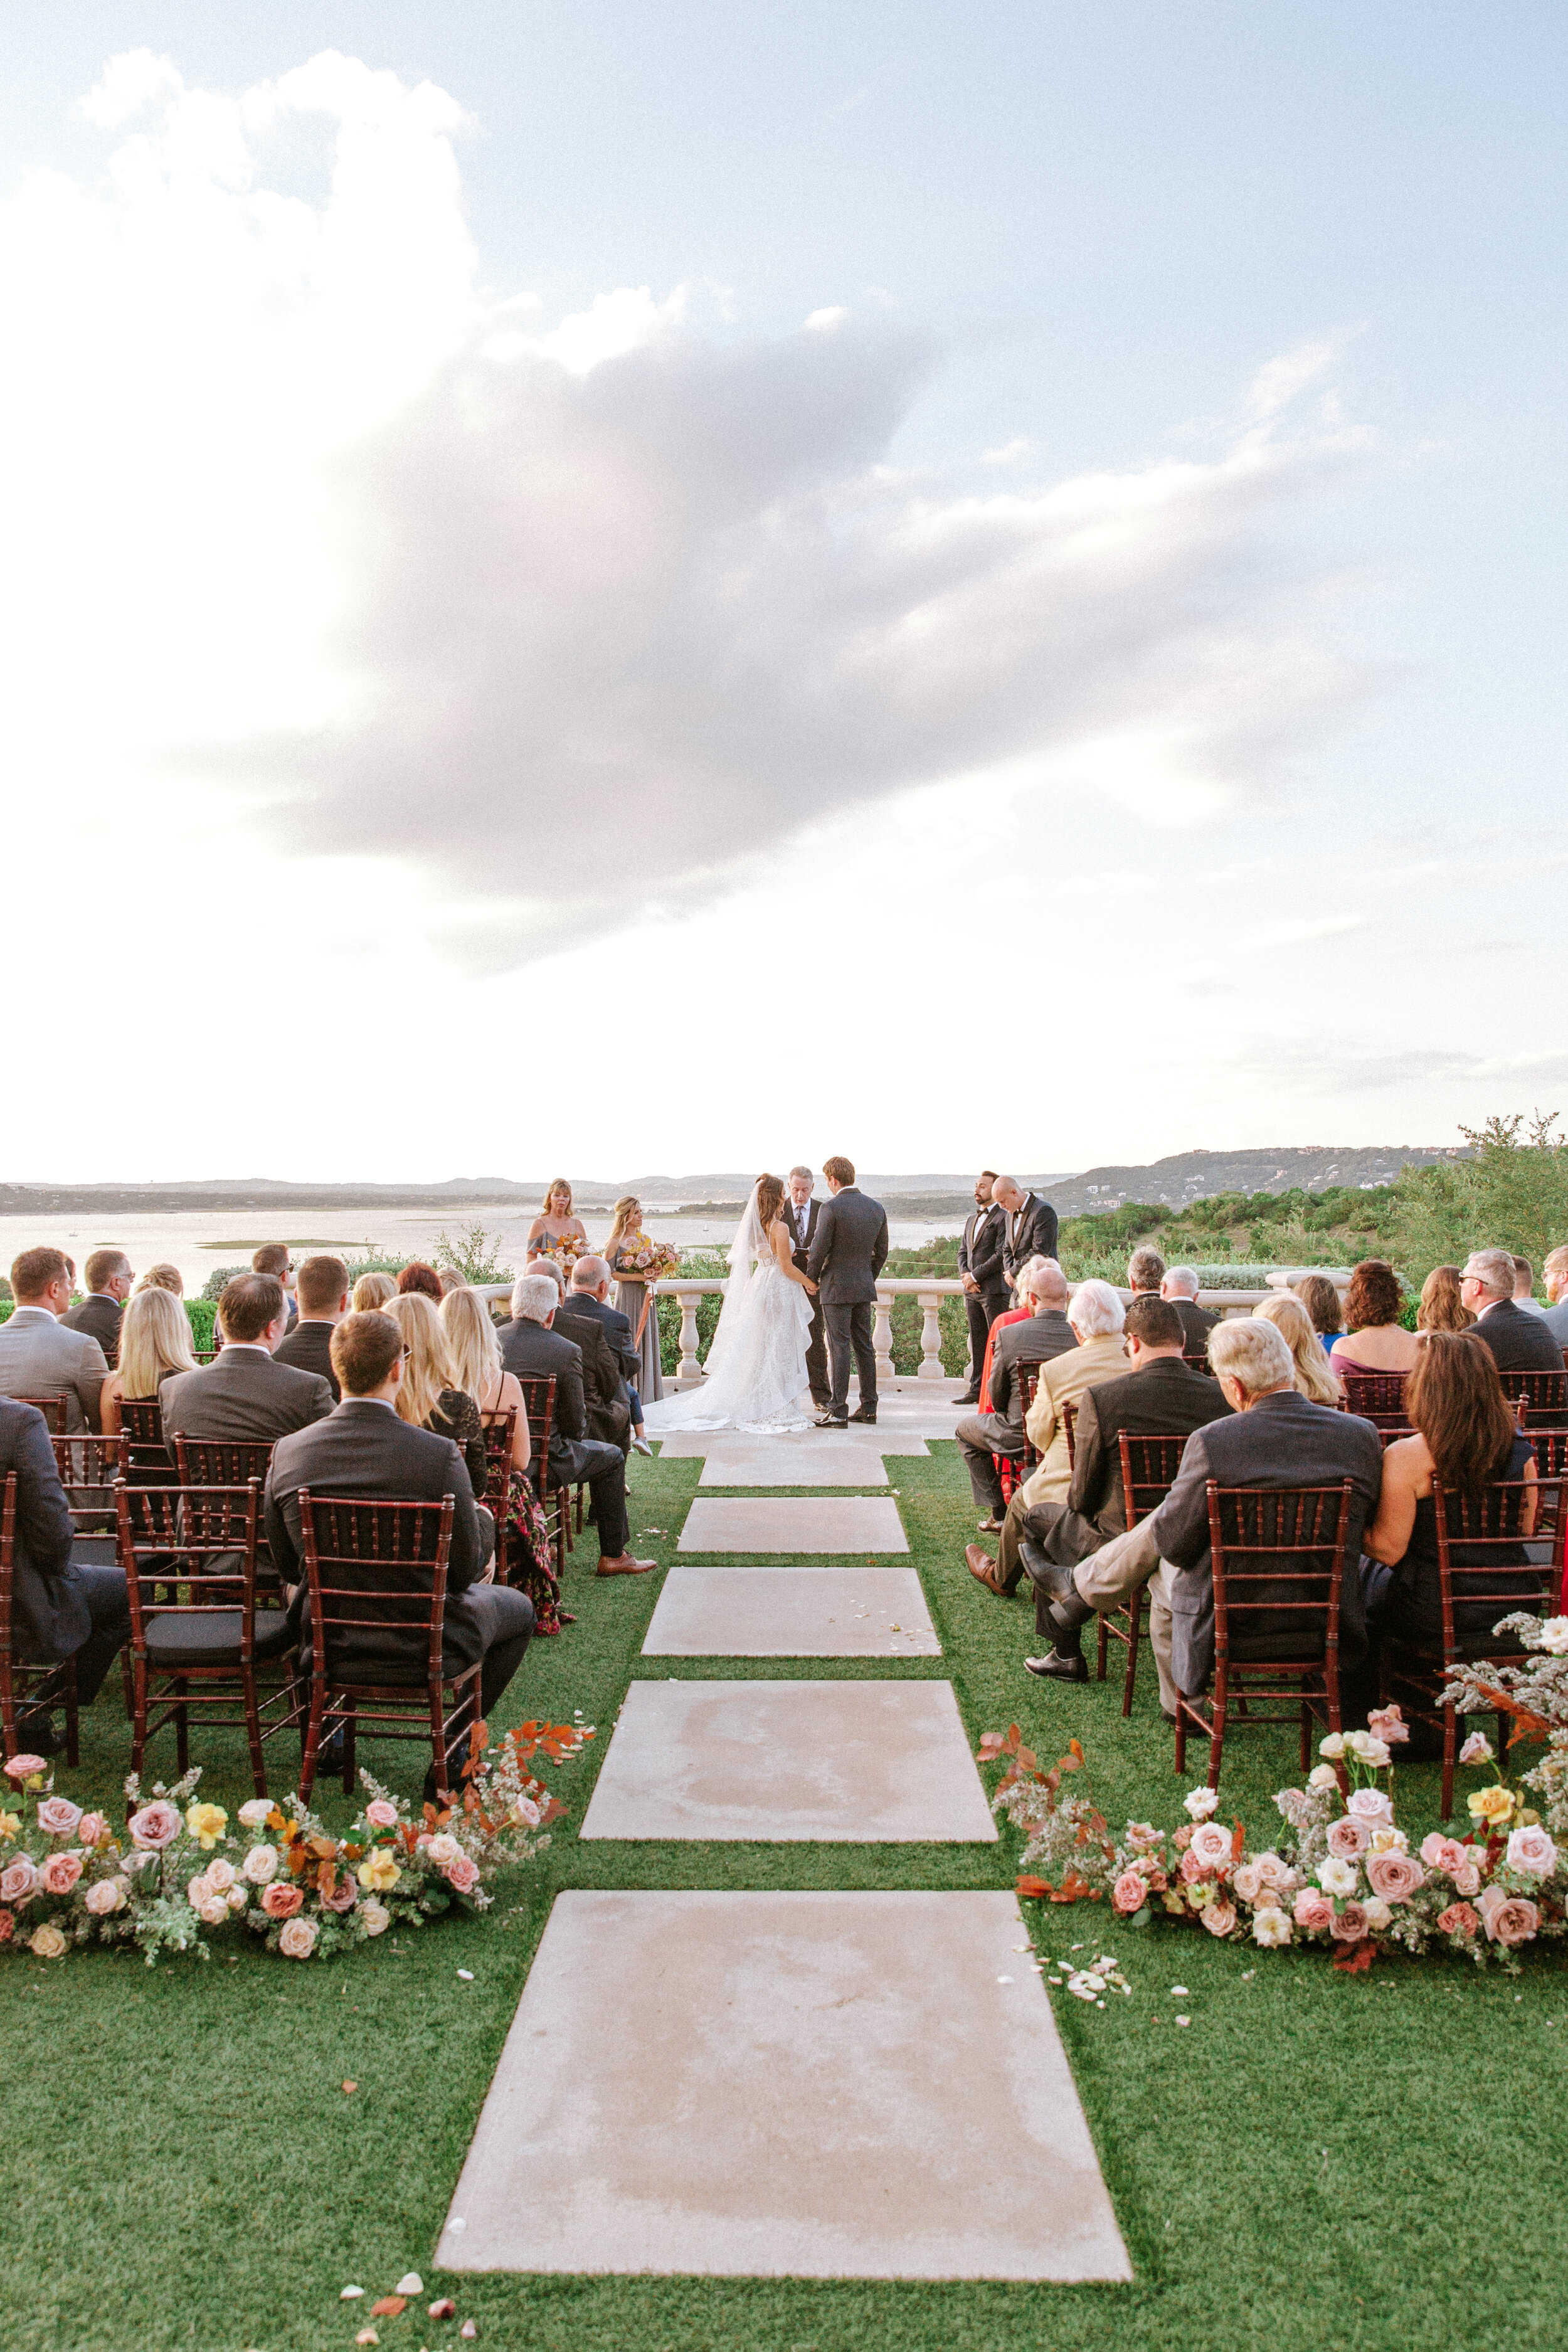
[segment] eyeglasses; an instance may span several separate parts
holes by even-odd
[[[410,1344],[405,1343],[401,1350],[402,1359],[405,1361],[411,1359],[413,1350]]]

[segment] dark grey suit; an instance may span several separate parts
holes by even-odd
[[[559,1485],[573,1486],[586,1478],[593,1494],[594,1518],[603,1556],[618,1557],[627,1549],[628,1526],[626,1499],[626,1457],[620,1447],[588,1437],[584,1396],[583,1352],[574,1341],[554,1329],[524,1318],[502,1324],[498,1333],[503,1368],[520,1378],[553,1378],[556,1383],[549,1452],[551,1477]]]
[[[1174,1308],[1182,1322],[1184,1329],[1184,1352],[1194,1355],[1205,1355],[1208,1337],[1220,1319],[1216,1313],[1203,1309],[1194,1299],[1173,1298],[1163,1302]]]
[[[1160,1558],[1169,1565],[1173,1673],[1179,1688],[1194,1695],[1206,1687],[1214,1658],[1214,1603],[1206,1489],[1210,1478],[1226,1486],[1325,1486],[1350,1477],[1352,1483],[1341,1615],[1341,1663],[1352,1664],[1365,1646],[1361,1582],[1356,1569],[1363,1529],[1377,1507],[1384,1452],[1372,1423],[1310,1402],[1293,1390],[1263,1396],[1247,1412],[1214,1421],[1189,1436],[1173,1489],[1145,1525]],[[1267,1620],[1254,1619],[1246,1637],[1248,1654],[1268,1655],[1270,1638],[1287,1644],[1273,1654],[1299,1655],[1300,1637],[1288,1629],[1271,1635]]]
[[[1489,1347],[1500,1372],[1564,1371],[1563,1348],[1542,1317],[1506,1300],[1488,1307],[1473,1328]]]
[[[196,1440],[271,1443],[327,1417],[333,1410],[332,1391],[324,1378],[279,1361],[261,1348],[228,1344],[210,1365],[169,1379],[160,1390],[163,1428],[171,1458],[174,1458],[174,1438],[179,1433]]]
[[[830,1391],[826,1347],[826,1329],[821,1295],[810,1297],[811,1317],[807,1344],[807,1381],[813,1400],[821,1409],[828,1405]],[[808,1272],[810,1248],[816,1234],[822,1205],[815,1197],[808,1200],[803,1213],[786,1193],[781,1211],[790,1235],[792,1259],[798,1272]]]
[[[1187,1435],[1232,1411],[1216,1381],[1173,1357],[1155,1359],[1122,1379],[1088,1389],[1078,1402],[1072,1480],[1067,1501],[1035,1504],[1025,1516],[1024,1530],[1058,1566],[1075,1566],[1127,1528],[1118,1434],[1124,1429],[1130,1436]]]
[[[615,1444],[624,1454],[629,1450],[631,1418],[626,1383],[638,1370],[638,1359],[630,1343],[630,1324],[626,1316],[583,1293],[570,1293],[556,1315],[554,1329],[578,1348],[583,1360],[583,1377],[588,1431],[595,1441]],[[618,1331],[605,1318],[613,1317]]]
[[[832,1367],[832,1391],[827,1412],[834,1420],[846,1419],[852,1361],[858,1373],[860,1411],[874,1416],[878,1392],[873,1335],[876,1281],[888,1255],[888,1222],[883,1207],[851,1185],[844,1187],[820,1208],[816,1232],[807,1255],[807,1273],[818,1284],[827,1331]]]
[[[330,1346],[334,1325],[321,1318],[301,1318],[293,1326],[274,1354],[273,1360],[295,1370],[309,1372],[327,1380],[334,1402],[341,1398],[341,1389],[331,1361]]]
[[[451,1675],[482,1663],[481,1709],[488,1715],[518,1668],[532,1631],[533,1611],[526,1594],[481,1582],[487,1547],[462,1453],[452,1440],[403,1422],[392,1407],[378,1401],[348,1398],[324,1419],[279,1439],[273,1453],[264,1503],[268,1542],[285,1582],[294,1584],[303,1573],[299,1489],[309,1486],[313,1496],[375,1501],[438,1500],[449,1493],[454,1504],[443,1633],[443,1665]],[[424,1660],[401,1656],[402,1643],[383,1653],[363,1633],[347,1636],[333,1662],[356,1674],[381,1662],[417,1666]],[[397,1572],[414,1590],[430,1591],[428,1570],[414,1567]]]
[[[62,1328],[88,1335],[97,1340],[110,1370],[116,1366],[123,1309],[120,1302],[110,1294],[90,1294],[73,1307],[60,1319]]]
[[[115,1655],[130,1636],[130,1622],[123,1571],[118,1566],[73,1564],[74,1527],[42,1414],[36,1408],[0,1398],[0,1492],[9,1474],[16,1474],[16,1514],[13,1559],[13,1646],[18,1662],[41,1665],[75,1657],[78,1699],[84,1706],[93,1700]],[[26,1709],[47,1709],[51,1702],[47,1684],[32,1693]]]

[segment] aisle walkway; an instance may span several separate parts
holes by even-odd
[[[941,1655],[919,1576],[884,1559],[908,1549],[883,1456],[925,1453],[925,1437],[951,1434],[956,1409],[914,1384],[884,1402],[876,1432],[768,1438],[683,1437],[669,1451],[704,1455],[702,1486],[825,1485],[834,1493],[752,1499],[700,1495],[690,1505],[679,1549],[710,1557],[669,1569],[643,1646],[645,1657],[721,1657],[731,1668],[719,1679],[633,1681],[581,1828],[584,1840],[966,1843],[974,1850],[973,1892],[564,1892],[555,1900],[455,2195],[437,2259],[456,2270],[1084,2281],[1125,2281],[1131,2272],[1015,1896],[996,1888],[995,1831],[951,1684],[926,1675],[866,1680],[862,1661]],[[743,1660],[855,1660],[843,1678],[751,1679]]]

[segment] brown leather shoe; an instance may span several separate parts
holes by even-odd
[[[602,1557],[595,1570],[598,1576],[635,1575],[648,1572],[657,1568],[658,1560],[639,1559],[626,1551],[620,1556],[607,1559]]]
[[[971,1545],[966,1548],[965,1557],[971,1574],[998,1598],[1011,1598],[1006,1589],[996,1578],[995,1565],[991,1556],[977,1545]]]

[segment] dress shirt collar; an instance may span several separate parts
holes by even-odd
[[[15,1307],[9,1321],[13,1324],[19,1322],[24,1317],[35,1317],[56,1324],[59,1320],[51,1310],[33,1303]]]
[[[363,1396],[343,1395],[335,1410],[339,1413],[359,1407],[369,1407],[384,1409],[395,1415],[396,1408],[394,1400],[376,1396]]]
[[[232,1354],[241,1352],[256,1352],[270,1357],[271,1351],[261,1342],[237,1342],[226,1339],[220,1354]]]

